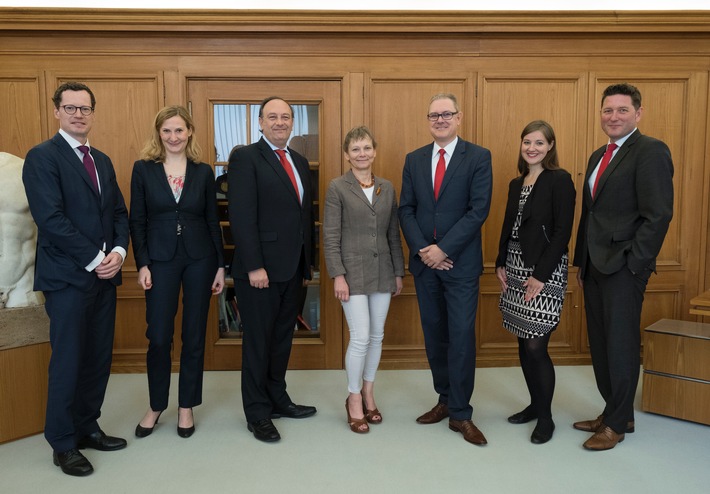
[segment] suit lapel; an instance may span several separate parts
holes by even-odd
[[[544,187],[546,170],[543,170],[535,182],[531,191],[527,198],[522,212],[521,221],[525,220],[531,215],[533,198],[537,191],[542,187]],[[518,202],[519,203],[520,194],[524,181],[524,177],[520,182],[520,187],[517,194]]]
[[[637,130],[630,136],[629,136],[622,146],[618,150],[612,159],[604,172],[599,179],[597,186],[597,190],[596,197],[598,198],[602,192],[605,184],[609,177],[613,174],[615,170],[621,163],[629,152],[632,145],[633,146],[640,136],[640,132]],[[605,149],[606,148],[602,148],[602,155]]]
[[[268,164],[274,171],[287,189],[289,194],[298,202],[297,194],[290,179],[280,161],[276,153],[262,137],[258,142],[259,148],[262,155]],[[303,181],[303,177],[301,177],[302,183]],[[296,167],[298,169],[297,164]]]
[[[439,193],[439,198],[443,195],[447,186],[451,181],[453,176],[456,172],[457,168],[462,165],[465,152],[465,147],[462,139],[459,138],[456,146],[447,166]],[[432,185],[432,194],[433,192],[433,183]]]
[[[606,147],[607,146],[603,146],[595,151],[591,156],[589,162],[585,178],[583,190],[584,192],[584,199],[587,201],[592,202],[591,187],[590,189],[589,182],[590,178],[593,171],[599,163],[605,151]]]
[[[432,205],[434,202],[432,165],[433,147],[433,143],[424,148],[420,156],[420,167],[419,173],[421,174],[420,179],[422,184],[426,184],[428,188],[428,195],[431,199]]]
[[[183,185],[183,189],[178,203],[182,201],[186,196],[186,192],[193,189],[190,184],[195,179],[194,175],[196,164],[188,159],[186,167],[186,173]]]
[[[373,201],[371,204],[370,202],[359,184],[352,171],[352,169],[346,173],[345,180],[348,183],[350,192],[358,199],[364,203],[367,207],[374,211],[374,201],[375,197],[373,193]]]
[[[62,136],[61,134],[57,133],[52,141],[59,147],[60,154],[69,165],[76,171],[95,197],[99,200],[99,197],[89,176],[84,166],[82,161],[66,140]],[[102,174],[98,164],[95,158],[95,165],[97,166],[99,181],[105,173]]]
[[[169,183],[162,163],[155,161],[147,161],[145,167],[146,171],[149,175],[149,179],[150,179],[146,185],[150,187],[151,183],[160,188],[162,193],[168,196],[171,202],[175,201],[174,195]]]

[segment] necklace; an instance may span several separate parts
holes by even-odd
[[[375,179],[374,174],[375,173],[371,173],[370,179],[370,183],[368,184],[361,182],[355,177],[359,184],[363,189],[369,188],[374,186]]]

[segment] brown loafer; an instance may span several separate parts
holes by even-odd
[[[624,440],[625,434],[619,434],[614,431],[608,426],[603,426],[582,445],[585,449],[598,451],[611,449]]]
[[[449,419],[449,426],[450,430],[462,433],[467,442],[477,445],[486,445],[487,441],[482,432],[475,426],[471,420],[455,420]]]
[[[574,423],[573,426],[575,429],[586,432],[596,432],[602,427],[603,423],[603,415],[599,415],[596,419],[592,420],[587,420]],[[627,426],[625,433],[633,433],[635,429],[635,421],[628,421]]]
[[[448,405],[444,403],[439,403],[429,411],[425,413],[416,419],[416,422],[422,424],[432,424],[437,423],[448,417],[449,415]]]

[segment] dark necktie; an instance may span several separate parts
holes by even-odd
[[[612,143],[608,145],[598,170],[597,173],[592,191],[592,197],[594,198],[596,194],[596,190],[600,180],[600,178],[606,169],[610,162],[614,151],[619,145]]]
[[[438,151],[440,155],[438,160],[435,172],[434,185],[434,195],[435,199],[438,199],[439,192],[442,184],[446,169],[445,161],[444,157],[445,151],[443,148]]]
[[[294,172],[290,163],[286,157],[286,151],[281,149],[277,149],[276,152],[284,169],[288,175],[293,186],[296,192],[297,197],[300,204],[301,200],[298,185],[295,176]]]
[[[85,168],[93,185],[94,189],[98,194],[99,191],[98,186],[96,169],[95,164],[89,152],[89,146],[78,146],[78,148],[83,154],[83,158],[82,160]]]

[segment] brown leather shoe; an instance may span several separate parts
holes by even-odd
[[[603,415],[599,415],[596,419],[576,422],[572,425],[575,429],[587,432],[594,432],[598,431],[603,424]],[[626,433],[633,433],[635,429],[635,422],[630,420],[627,424]]]
[[[482,432],[475,426],[471,420],[455,420],[449,419],[449,426],[450,430],[462,433],[467,442],[477,445],[486,445],[487,441]]]
[[[616,445],[624,440],[626,434],[618,434],[609,427],[607,426],[603,426],[583,444],[583,447],[589,450],[608,450],[614,448]]]
[[[449,416],[448,404],[443,403],[439,403],[429,411],[425,413],[416,419],[416,422],[422,424],[432,424],[437,423]]]

